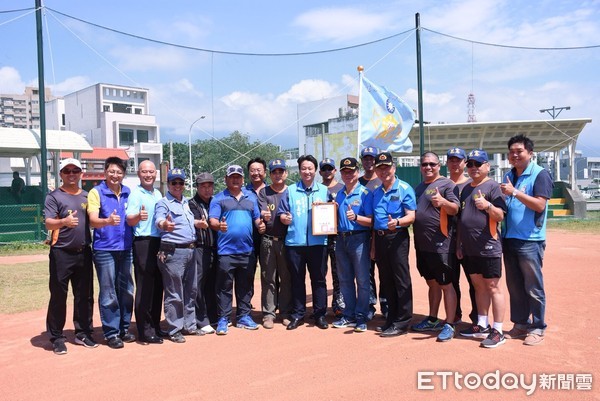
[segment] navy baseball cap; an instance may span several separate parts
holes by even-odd
[[[467,160],[473,160],[481,163],[485,163],[488,162],[488,156],[486,152],[484,150],[480,149],[473,149],[468,155]]]
[[[269,168],[270,172],[272,172],[277,169],[280,169],[287,170],[285,162],[283,159],[274,159],[269,162]]]
[[[378,155],[379,151],[379,148],[369,146],[362,149],[360,156],[362,158],[366,156],[370,156],[375,157]]]
[[[452,157],[456,157],[460,159],[465,159],[467,158],[466,153],[462,148],[458,147],[455,147],[448,150],[447,155],[448,158]]]
[[[331,166],[334,170],[335,168],[335,162],[333,159],[329,158],[324,158],[319,164],[319,169],[322,170],[324,166]]]
[[[348,157],[343,159],[340,161],[340,170],[347,169],[356,170],[358,167],[358,163],[356,159],[352,157]]]
[[[169,171],[167,177],[167,181],[170,182],[178,178],[183,179],[181,180],[185,181],[186,177],[184,170],[180,168],[174,168],[170,170]]]

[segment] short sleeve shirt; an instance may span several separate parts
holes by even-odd
[[[269,221],[265,221],[266,229],[265,234],[268,235],[280,238],[284,238],[287,232],[287,226],[281,222],[281,221],[276,215],[281,200],[286,191],[277,192],[270,187],[272,186],[268,186],[260,190],[258,198],[259,210],[269,210],[271,214],[271,218]]]
[[[142,205],[143,205],[148,214],[148,220],[144,221],[140,220],[138,224],[133,228],[134,232],[134,236],[145,236],[160,237],[160,231],[155,224],[154,213],[156,204],[162,197],[161,192],[154,188],[153,191],[149,191],[139,185],[131,191],[128,202],[126,212],[127,215],[134,215],[140,212]]]
[[[74,249],[91,244],[91,237],[89,223],[89,219],[87,215],[88,197],[88,192],[83,190],[77,195],[70,194],[59,188],[48,194],[45,201],[44,216],[48,218],[62,219],[76,212],[76,215],[79,220],[79,224],[74,228],[62,227],[56,230],[52,230],[51,237],[51,246],[58,248],[65,248]]]
[[[416,199],[414,190],[409,184],[396,177],[395,181],[389,190],[386,192],[383,186],[379,186],[373,193],[373,206],[374,230],[388,230],[388,215],[395,219],[401,218],[405,216],[407,210],[416,210]]]
[[[358,184],[351,193],[347,194],[345,186],[343,190],[337,193],[337,195],[335,199],[338,205],[338,231],[342,232],[357,231],[368,231],[369,227],[362,226],[355,221],[350,221],[346,216],[346,212],[350,206],[356,215],[367,216],[373,216],[373,198],[372,194],[367,188],[362,185]]]

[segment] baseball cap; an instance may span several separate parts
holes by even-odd
[[[392,156],[391,153],[387,152],[383,152],[381,153],[380,153],[376,156],[375,167],[377,167],[381,165],[392,165],[394,161]]]
[[[340,162],[340,170],[347,169],[356,170],[358,166],[358,163],[356,159],[352,157],[345,157],[347,158],[343,158]]]
[[[274,159],[269,162],[269,169],[271,172],[275,170],[276,169],[280,169],[287,170],[285,162],[283,159]]]
[[[83,169],[82,168],[80,161],[77,159],[71,158],[67,158],[62,160],[61,160],[59,164],[59,171],[60,171],[65,167],[69,165],[73,165],[79,168],[79,169]]]
[[[167,179],[169,182],[174,180],[177,178],[179,178],[185,181],[186,177],[184,170],[180,168],[174,168],[168,171]]]
[[[448,158],[452,157],[456,157],[460,159],[466,159],[466,153],[462,148],[458,147],[455,147],[448,150],[447,155]]]
[[[237,165],[229,165],[231,166],[227,167],[226,174],[227,177],[232,176],[230,175],[237,174],[243,176],[244,174],[243,168],[241,166]]]
[[[319,169],[322,170],[324,166],[330,166],[335,169],[335,162],[333,159],[329,158],[324,158],[319,164]]]
[[[197,176],[195,181],[195,185],[198,186],[203,183],[214,183],[214,178],[212,174],[208,172],[202,172]]]
[[[488,156],[486,152],[484,150],[480,149],[473,149],[468,155],[467,160],[475,160],[475,161],[483,163],[488,162]]]
[[[369,156],[376,157],[379,152],[379,150],[375,147],[367,146],[369,147],[365,147],[361,152],[360,157],[362,158],[366,156]]]

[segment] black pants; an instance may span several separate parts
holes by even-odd
[[[412,317],[413,310],[412,286],[408,258],[410,242],[410,238],[407,229],[402,229],[397,232],[380,236],[375,233],[376,261],[380,271],[380,291],[387,300],[388,306],[388,312],[385,326],[390,327],[392,325],[402,330],[407,330]]]
[[[196,252],[197,282],[197,293],[195,306],[197,327],[201,328],[217,321],[218,317],[215,288],[216,270],[216,255],[213,248],[201,246],[197,246],[195,252]]]
[[[157,335],[160,328],[161,313],[162,309],[163,287],[162,277],[157,264],[157,255],[160,245],[160,237],[136,237],[133,243],[133,259],[136,288],[134,309],[137,329],[140,340]]]
[[[219,262],[216,274],[216,288],[219,318],[230,318],[232,311],[233,292],[235,292],[236,300],[236,318],[240,318],[251,313],[251,306],[252,292],[256,262],[255,254],[252,252],[248,254],[218,255]]]
[[[327,299],[326,274],[327,268],[327,247],[323,245],[317,245],[315,246],[286,246],[286,256],[291,277],[292,289],[292,302],[293,308],[292,317],[300,319],[305,317],[306,309],[306,287],[305,283],[306,271],[308,269],[311,283],[313,310],[313,317],[318,318],[326,315]]]
[[[50,298],[47,315],[46,325],[52,342],[59,338],[64,338],[63,331],[66,319],[68,287],[69,281],[71,282],[74,299],[73,319],[75,334],[82,332],[90,335],[93,330],[93,280],[92,253],[90,247],[85,247],[80,250],[70,250],[51,247],[49,255],[49,282]]]

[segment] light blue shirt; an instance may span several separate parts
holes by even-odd
[[[160,232],[161,240],[177,244],[187,244],[196,241],[193,212],[189,209],[188,199],[183,196],[181,201],[177,200],[168,191],[166,196],[159,200],[156,205],[155,214],[155,224],[157,227],[169,214],[172,220],[175,224],[175,228],[173,232],[163,231]]]
[[[147,236],[160,237],[160,231],[155,224],[155,217],[154,215],[156,203],[162,198],[162,194],[157,189],[153,188],[153,191],[148,191],[139,184],[130,194],[126,211],[126,215],[134,215],[140,212],[141,207],[143,204],[148,214],[148,220],[144,221],[140,220],[138,224],[133,227],[134,232],[134,236],[139,237]]]

